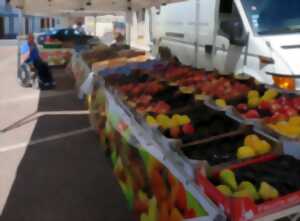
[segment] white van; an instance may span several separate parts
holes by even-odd
[[[169,4],[152,10],[152,37],[159,45],[169,47],[182,63],[195,66],[209,70],[217,69],[221,74],[229,74],[229,73],[250,75],[262,82],[269,84],[275,84],[282,88],[295,89],[300,90],[300,0],[295,0],[190,0],[185,2]]]

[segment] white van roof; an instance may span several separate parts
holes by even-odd
[[[11,0],[11,5],[18,8],[22,9],[24,13],[32,15],[42,15],[49,14],[54,15],[70,13],[71,14],[94,14],[117,13],[123,13],[127,11],[129,6],[134,10],[136,10],[144,8],[148,8],[154,6],[158,6],[164,3],[169,3],[176,2],[184,0]],[[90,5],[86,4],[90,2]]]

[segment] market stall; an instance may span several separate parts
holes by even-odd
[[[232,75],[222,75],[216,72],[209,72],[186,66],[153,60],[141,62],[107,48],[99,48],[89,52],[73,53],[71,67],[78,89],[88,97],[92,124],[96,128],[100,138],[101,145],[105,150],[113,164],[113,171],[137,220],[142,221],[171,221],[194,220],[221,221],[276,220],[280,218],[295,221],[299,220],[300,202],[300,98],[296,93],[277,89],[260,83],[251,78],[240,79]],[[27,1],[14,1],[27,11],[65,9],[80,7],[84,10],[90,6],[82,6],[82,1],[75,1],[70,5],[64,1],[58,1],[45,7],[39,4],[23,4]],[[110,0],[103,5],[104,10],[128,10],[160,5],[160,1],[154,4],[149,1],[120,1],[112,7]]]
[[[288,215],[293,221],[299,218],[300,199],[299,172],[300,159],[299,128],[299,96],[260,84],[253,79],[241,80],[231,76],[222,76],[185,66],[167,65],[157,60],[153,60],[133,66],[99,72],[91,100],[92,109],[97,112],[96,122],[102,146],[105,147],[114,165],[114,172],[117,177],[129,203],[139,220],[181,220],[193,218],[193,220],[224,220],[224,214],[232,221],[255,220],[275,220]],[[181,206],[176,201],[176,197],[181,192]],[[191,206],[188,200],[191,196],[197,206]],[[226,87],[217,91],[221,84]]]

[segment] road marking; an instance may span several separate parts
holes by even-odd
[[[37,115],[40,117],[40,116],[51,115],[88,115],[90,112],[88,110],[84,110],[80,111],[75,110],[73,111],[43,111],[38,113]]]
[[[66,138],[85,133],[90,132],[94,130],[92,127],[89,127],[87,128],[76,130],[69,132],[62,133],[44,138],[34,140],[30,142],[24,142],[13,145],[8,145],[10,146],[3,147],[0,149],[0,153],[3,153],[15,150],[20,149],[34,145],[35,145],[48,142]]]
[[[48,93],[44,94],[40,94],[40,92],[39,92],[36,94],[29,95],[25,96],[21,96],[13,99],[6,99],[0,100],[0,104],[14,103],[26,100],[36,99],[43,98],[50,98],[59,96],[63,96],[75,93],[75,91],[73,90],[68,90],[66,91],[49,91]]]
[[[90,112],[87,110],[80,111],[74,110],[72,111],[51,111],[35,112],[15,122],[10,125],[5,127],[0,130],[0,133],[6,133],[6,132],[19,127],[23,126],[23,125],[36,120],[41,117],[46,116],[66,115],[73,115],[71,116],[78,115],[88,115]]]

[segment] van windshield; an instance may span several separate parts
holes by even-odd
[[[250,22],[257,33],[262,35],[277,34],[296,33],[300,32],[300,0],[284,0],[286,1],[278,0],[240,0],[243,4]]]

